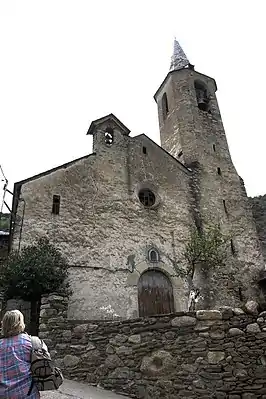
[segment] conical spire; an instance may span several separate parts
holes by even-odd
[[[174,43],[174,49],[173,54],[171,60],[170,71],[177,70],[181,69],[189,65],[190,65],[189,61],[187,57],[179,43],[175,38]]]

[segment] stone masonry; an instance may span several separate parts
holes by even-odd
[[[237,173],[231,158],[216,96],[217,85],[214,79],[196,71],[186,58],[176,41],[172,68],[155,94],[158,110],[162,148],[143,134],[133,137],[129,136],[130,130],[112,114],[92,122],[88,132],[93,138],[93,153],[15,184],[12,211],[12,248],[31,244],[41,236],[45,236],[62,251],[70,266],[70,284],[73,292],[68,309],[68,318],[91,319],[134,318],[139,316],[141,289],[159,294],[164,291],[156,278],[161,273],[170,280],[169,297],[173,298],[174,311],[187,311],[191,292],[196,290],[200,292],[198,308],[209,309],[227,305],[237,307],[249,300],[259,298],[258,277],[264,266],[262,251],[243,181]],[[204,269],[198,264],[192,283],[187,276],[188,266],[183,255],[191,230],[196,227],[200,232],[212,225],[219,225],[222,232],[231,236],[227,249],[228,255],[226,266]],[[154,196],[154,201],[150,206],[140,201],[140,192],[144,189]],[[155,276],[150,281],[151,286],[143,288],[139,282],[148,270]],[[56,214],[52,212],[54,195],[60,200],[60,211]],[[157,250],[158,258],[153,262],[148,255],[151,249]]]
[[[256,307],[249,306],[249,314],[238,308],[232,309],[228,307],[217,310],[206,310],[188,313],[181,312],[169,315],[120,321],[72,321],[67,319],[67,298],[54,294],[42,299],[40,335],[48,345],[57,365],[61,367],[66,377],[96,385],[137,398],[149,399],[164,398],[170,399],[183,398],[247,399],[266,398],[266,313],[256,314]]]

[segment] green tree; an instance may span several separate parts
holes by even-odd
[[[196,228],[192,230],[190,238],[185,247],[184,256],[189,266],[188,275],[193,279],[195,268],[197,264],[211,268],[225,265],[226,260],[228,255],[227,245],[230,239],[230,235],[225,235],[221,230],[219,225],[215,224],[207,227],[203,232],[198,231]]]
[[[68,288],[67,280],[68,274],[68,266],[67,262],[59,250],[55,247],[45,238],[40,238],[36,244],[24,247],[20,252],[16,251],[11,252],[6,263],[1,267],[0,280],[0,288],[5,300],[16,298],[31,302],[31,316],[32,326],[36,323],[39,311],[40,303],[42,295],[48,294],[57,291],[63,287],[66,291]]]

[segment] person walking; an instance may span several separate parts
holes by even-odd
[[[5,313],[2,322],[2,339],[0,339],[0,399],[39,399],[40,395],[37,387],[33,384],[31,372],[31,361],[32,345],[31,338],[28,334],[24,332],[25,326],[23,314],[18,310],[12,310]],[[31,390],[29,395],[30,388]]]

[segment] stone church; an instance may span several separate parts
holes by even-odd
[[[203,273],[199,266],[195,273],[192,289],[200,293],[198,307],[213,308],[223,305],[239,306],[249,299],[254,299],[258,294],[258,275],[265,268],[261,248],[243,181],[237,172],[231,158],[216,96],[217,86],[213,78],[196,71],[187,58],[179,43],[175,41],[170,70],[154,95],[158,108],[161,143],[160,147],[144,133],[131,138],[129,129],[113,113],[92,122],[87,134],[93,136],[93,153],[19,182],[14,185],[13,213],[11,235],[12,248],[16,248],[33,243],[38,237],[47,236],[62,252],[70,264],[70,280],[73,293],[69,301],[68,318],[74,319],[133,318],[140,316],[188,310],[191,286],[186,275],[187,265],[184,259],[184,249],[193,228],[203,228],[209,225],[219,224],[222,232],[231,234],[226,265]]]

